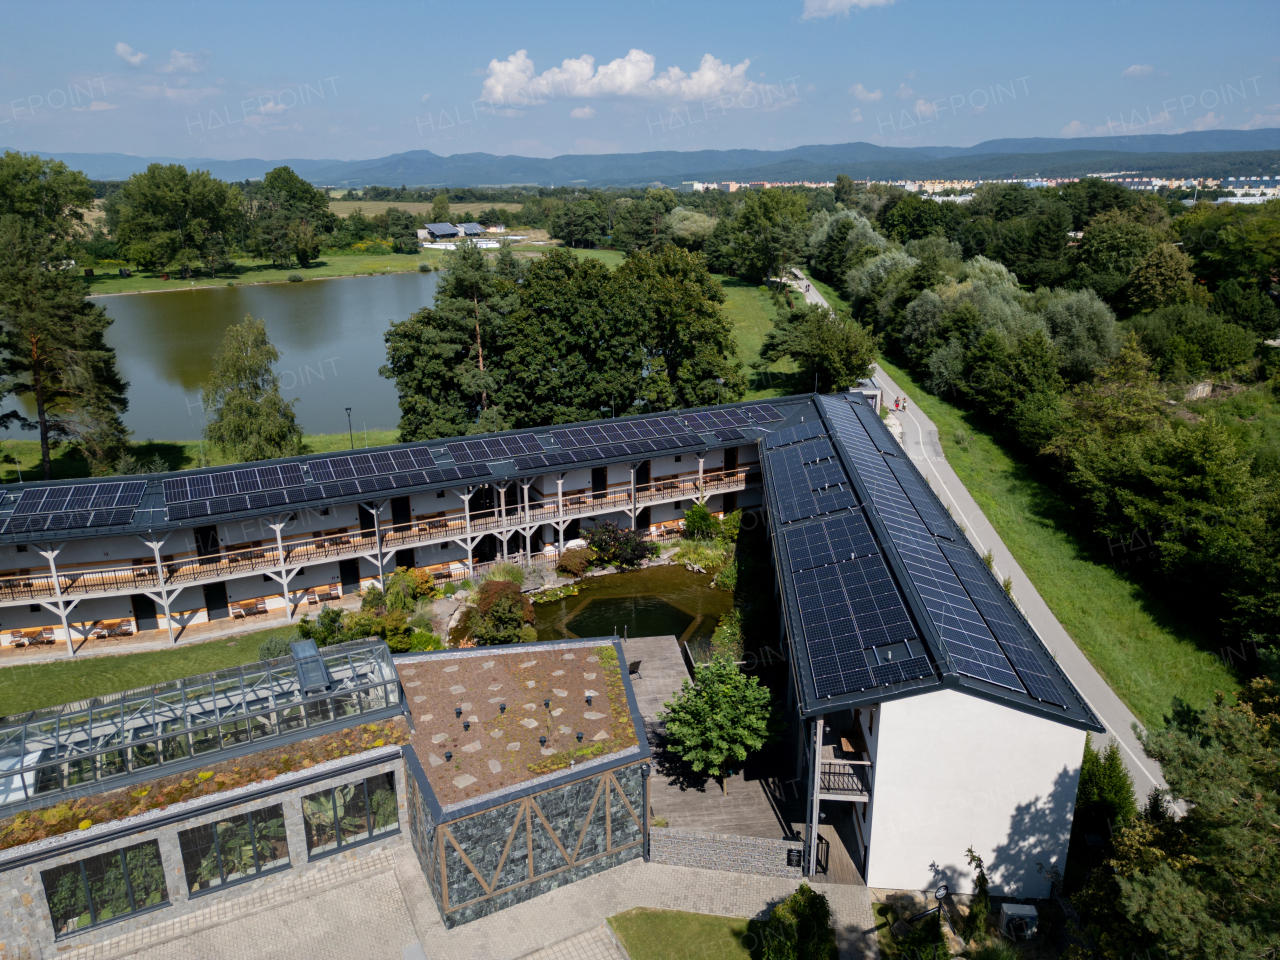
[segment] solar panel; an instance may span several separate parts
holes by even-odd
[[[721,441],[737,441],[746,439],[746,435],[741,430],[729,428],[730,429],[720,429],[714,431],[714,436]]]
[[[1011,603],[990,572],[966,545],[942,543],[941,549],[1028,691],[1036,699],[1063,707],[1067,705],[1043,660],[1048,654],[1013,609]]]
[[[750,421],[740,410],[731,408],[724,410],[717,410],[683,414],[682,418],[687,425],[695,431],[708,432],[718,429],[748,426]]]
[[[89,526],[90,512],[97,508],[136,507],[144,495],[147,481],[130,481],[71,485],[23,490],[11,517],[40,517],[40,523],[23,525],[22,531],[17,529],[18,525],[6,528],[6,532],[31,532],[37,530],[70,529]],[[76,514],[73,518],[50,519],[51,514]]]
[[[521,434],[505,437],[494,437],[481,440],[461,441],[447,444],[446,448],[456,463],[464,463],[487,460],[501,460],[514,457],[542,453],[544,448],[533,434]]]
[[[559,446],[565,449],[621,443],[637,440],[648,440],[666,437],[690,437],[688,441],[680,445],[696,445],[702,442],[700,438],[691,435],[686,427],[673,416],[660,416],[622,422],[609,422],[552,430],[551,436]]]
[[[849,407],[859,420],[877,449],[882,452],[897,456],[903,455],[903,449],[888,430],[876,412],[862,404],[856,404]]]
[[[959,540],[960,531],[915,467],[908,461],[900,459],[886,459],[886,463],[923,522],[933,535],[951,540]]]
[[[792,573],[859,557],[878,555],[878,550],[869,526],[861,513],[844,514],[811,524],[784,530],[784,537]]]
[[[362,476],[370,476],[414,469],[434,468],[435,462],[425,445],[372,453],[320,459],[306,462],[312,478],[315,483],[323,483]],[[292,486],[304,483],[300,467],[286,464],[279,468],[282,474],[293,469],[297,470],[297,480],[283,485]]]
[[[166,505],[188,501],[233,496],[303,484],[304,480],[300,466],[296,464],[286,464],[241,469],[166,479],[163,483],[163,491]]]
[[[770,449],[800,442],[824,435],[825,431],[820,420],[815,419],[787,428],[778,431],[766,439],[766,447]]]
[[[71,510],[38,514],[13,515],[4,525],[3,533],[16,535],[129,524],[135,515],[135,508],[131,506],[93,510]]]
[[[804,463],[808,464],[827,459],[831,459],[835,456],[834,449],[826,438],[803,443],[800,448],[801,456]]]
[[[739,408],[743,413],[760,423],[776,422],[785,419],[772,405],[766,404],[757,404]]]

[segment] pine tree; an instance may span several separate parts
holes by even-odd
[[[302,453],[302,435],[293,410],[294,401],[286,401],[281,397],[278,377],[273,368],[280,355],[268,338],[265,322],[248,315],[242,323],[228,328],[221,351],[214,359],[213,371],[203,393],[204,409],[212,416],[205,429],[205,438],[218,445],[229,458],[241,462],[291,456]]]
[[[1137,815],[1138,809],[1134,794],[1133,780],[1123,761],[1118,742],[1112,737],[1103,751],[1095,749],[1090,733],[1086,738],[1085,752],[1078,785],[1075,817],[1085,832],[1109,837]]]
[[[36,408],[34,421],[15,410],[0,416],[0,424],[13,424],[39,431],[44,478],[51,479],[51,445],[62,439],[72,440],[86,456],[94,473],[107,473],[128,447],[128,432],[119,418],[127,408],[127,384],[119,377],[114,350],[105,343],[105,332],[111,323],[105,312],[85,299],[82,281],[55,266],[61,255],[49,237],[14,215],[0,219],[0,395],[30,398]]]

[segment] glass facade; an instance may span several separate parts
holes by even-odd
[[[383,642],[365,640],[322,648],[320,654],[331,681],[330,690],[304,696],[297,664],[291,657],[262,662],[0,720],[0,815],[10,806],[44,794],[52,801],[61,791],[84,791],[84,785],[142,771],[163,775],[167,765],[217,762],[216,753],[245,744],[268,740],[298,728],[358,722],[360,715],[399,704],[399,686],[389,650]]]
[[[388,772],[303,797],[302,803],[306,837],[309,857],[313,859],[398,830],[398,808],[393,773]]]
[[[65,936],[95,925],[115,921],[142,910],[168,903],[168,897],[158,845],[154,840],[42,872],[41,877],[57,937]]]
[[[194,894],[248,879],[265,872],[290,865],[282,805],[279,804],[180,832],[178,836],[188,890]]]

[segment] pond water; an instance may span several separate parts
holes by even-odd
[[[583,580],[579,594],[554,603],[535,605],[538,640],[545,640],[612,635],[616,629],[619,635],[635,636],[676,635],[682,642],[700,645],[710,638],[721,616],[732,608],[732,592],[711,587],[712,575],[691,573],[678,565],[667,565]]]
[[[129,409],[123,420],[138,440],[189,440],[201,437],[204,419],[199,396],[227,327],[243,320],[247,313],[266,321],[268,332],[281,357],[278,367],[283,397],[298,400],[295,410],[305,433],[341,433],[348,429],[345,407],[351,406],[353,429],[394,429],[400,420],[394,383],[377,375],[386,358],[383,336],[391,320],[401,320],[433,301],[438,274],[403,273],[382,276],[307,280],[303,282],[218,287],[93,298],[113,320],[106,341],[116,349],[121,374],[129,383]]]

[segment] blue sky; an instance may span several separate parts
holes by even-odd
[[[1280,126],[1280,34],[1275,3],[993,2],[986,0],[776,0],[768,3],[630,2],[235,3],[175,2],[7,4],[0,42],[0,148],[47,152],[112,152],[173,157],[362,159],[422,148],[443,155],[472,152],[529,155],[741,148],[780,149],[806,144],[863,141],[885,145],[968,145],[1000,137],[1074,136]]]

